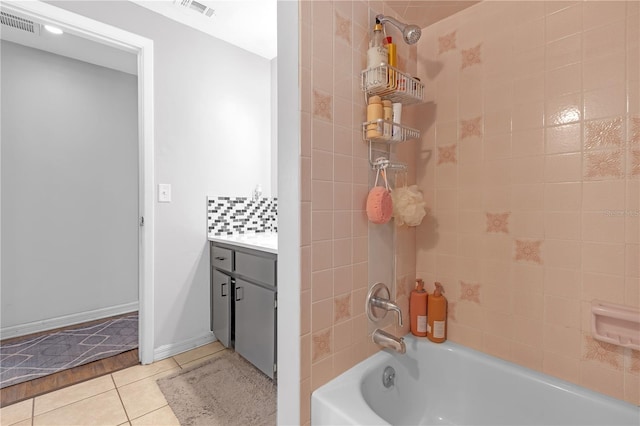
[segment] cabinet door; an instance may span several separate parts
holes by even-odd
[[[211,329],[220,343],[226,347],[230,346],[231,326],[231,291],[232,293],[231,277],[212,268],[211,291],[211,295],[212,301],[211,305],[212,313],[211,317],[212,323]]]
[[[240,279],[236,279],[235,310],[235,350],[246,359],[270,377],[274,378],[275,344],[275,292]]]

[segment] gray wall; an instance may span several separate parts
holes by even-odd
[[[270,194],[270,61],[131,3],[120,1],[54,1],[54,5],[148,38],[154,41],[155,125],[155,182],[172,184],[172,203],[155,204],[154,327],[154,343],[156,356],[165,356],[177,345],[194,342],[211,335],[209,328],[209,266],[206,227],[206,195],[250,196],[257,182],[263,186],[265,196]]]
[[[138,247],[137,80],[135,76],[4,41],[1,45],[1,65],[2,157],[1,161],[2,225],[1,321],[4,328],[137,302],[138,295]]]

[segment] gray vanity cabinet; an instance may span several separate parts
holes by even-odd
[[[212,268],[211,286],[211,329],[217,338],[224,347],[229,347],[231,342],[231,321],[232,277]]]
[[[232,347],[237,352],[271,378],[275,377],[277,360],[276,341],[277,280],[276,274],[277,255],[233,245],[211,242],[211,329],[220,342],[226,347]]]
[[[273,377],[275,362],[275,291],[260,286],[241,279],[236,279],[235,286],[235,350],[267,375]]]

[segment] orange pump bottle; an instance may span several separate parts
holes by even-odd
[[[415,289],[411,291],[410,298],[409,315],[410,313],[410,332],[416,336],[427,336],[427,303],[428,295],[424,287],[424,281],[421,279],[417,279]]]
[[[436,282],[434,292],[428,299],[428,313],[429,311],[427,330],[427,336],[429,340],[440,344],[446,340],[447,300],[442,294],[444,290],[440,282]]]

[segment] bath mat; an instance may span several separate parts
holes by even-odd
[[[211,361],[158,380],[157,383],[182,426],[191,425],[225,426],[238,425],[248,426],[253,425],[275,425],[277,410],[277,388],[274,382],[242,357],[231,350],[225,350],[216,355]]]
[[[133,313],[128,315],[109,319],[89,325],[81,325],[58,330],[49,334],[32,337],[25,336],[25,339],[11,339],[10,343],[0,345],[0,388],[10,386],[115,355],[138,347],[138,313]]]

